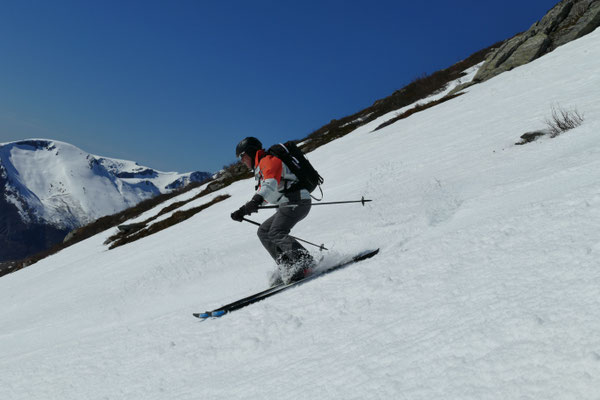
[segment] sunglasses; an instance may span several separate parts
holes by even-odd
[[[239,154],[238,157],[239,160],[242,161],[243,156],[247,153],[243,152]]]

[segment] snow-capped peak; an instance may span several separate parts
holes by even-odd
[[[65,142],[45,139],[30,139],[0,144],[0,167],[5,187],[3,199],[16,206],[22,219],[26,221],[45,222],[62,229],[75,228],[100,217],[120,211],[141,201],[184,185],[191,181],[200,181],[206,179],[211,174],[198,172],[189,173],[163,172],[142,166],[135,162],[96,156]]]

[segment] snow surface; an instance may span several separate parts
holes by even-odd
[[[186,206],[198,206],[225,192],[232,197],[167,230],[110,251],[101,243],[114,232],[113,228],[23,270],[0,278],[0,399],[232,399],[600,399],[600,131],[600,29],[535,61],[468,89],[468,93],[372,133],[376,120],[308,155],[326,179],[324,190],[328,201],[366,197],[375,199],[365,207],[351,205],[314,207],[309,217],[295,228],[294,235],[330,246],[329,261],[366,248],[381,247],[380,255],[219,319],[200,322],[190,313],[207,310],[264,288],[272,265],[258,241],[253,226],[230,221],[228,214],[252,196],[253,181],[242,181]],[[544,122],[556,103],[584,114],[584,125],[553,139],[542,139],[524,146],[514,146],[523,132],[545,128]],[[270,213],[262,211],[256,219],[266,218]]]

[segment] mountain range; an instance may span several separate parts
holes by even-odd
[[[70,144],[54,140],[40,139],[32,139],[0,144],[0,213],[3,217],[0,223],[0,261],[15,260],[45,249],[63,239],[68,232],[105,215],[113,214],[159,194],[169,192],[182,187],[191,182],[199,182],[211,177],[210,173],[197,171],[188,173],[162,172],[130,161],[92,155]]]

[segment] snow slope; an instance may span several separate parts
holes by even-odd
[[[8,185],[3,194],[5,199],[17,207],[21,217],[25,222],[44,221],[56,227],[70,229],[81,226],[105,215],[112,214],[133,206],[141,201],[183,185],[192,180],[203,180],[211,175],[206,173],[188,173],[162,172],[141,166],[132,161],[120,160],[92,155],[68,143],[44,139],[33,139],[0,144],[0,170],[4,169]]]
[[[199,322],[190,313],[209,309],[264,288],[271,265],[251,226],[230,221],[228,214],[252,196],[253,182],[245,180],[185,206],[195,207],[224,192],[232,197],[169,229],[109,252],[102,243],[114,230],[106,231],[23,270],[0,279],[0,398],[7,399],[428,399],[600,399],[600,145],[600,29],[529,64],[468,89],[468,93],[372,133],[381,121],[374,121],[308,155],[326,179],[326,201],[368,197],[375,200],[364,208],[355,205],[315,207],[293,234],[329,245],[328,261],[365,248],[381,247],[380,255],[216,320]],[[586,117],[583,125],[554,139],[545,139],[523,146],[513,146],[523,132],[545,128],[544,120],[557,103],[566,108],[576,107]],[[264,219],[271,213],[261,212],[255,219]]]

